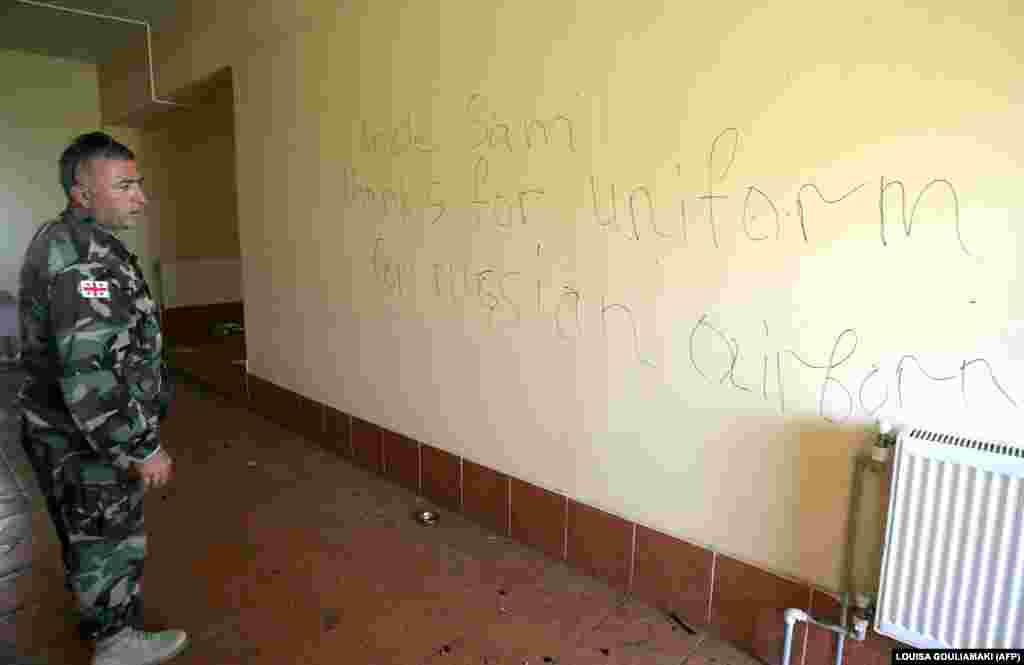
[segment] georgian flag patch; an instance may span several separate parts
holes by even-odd
[[[94,299],[98,298],[109,299],[110,296],[109,291],[108,281],[92,280],[84,280],[79,283],[79,291],[81,296],[85,298]]]

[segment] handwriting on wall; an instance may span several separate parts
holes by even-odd
[[[816,359],[789,348],[761,352],[759,383],[750,383],[737,378],[737,367],[741,359],[740,342],[726,330],[712,322],[707,315],[702,315],[694,324],[689,337],[689,359],[693,370],[710,383],[719,383],[740,391],[759,392],[762,400],[777,399],[779,413],[786,413],[786,369],[793,365],[815,371],[819,374],[820,380],[817,395],[817,414],[831,421],[842,422],[858,414],[873,417],[893,399],[901,409],[909,398],[905,386],[905,371],[912,370],[931,382],[955,382],[963,406],[970,406],[969,394],[971,387],[981,387],[993,390],[1013,409],[1019,405],[998,379],[991,364],[984,358],[962,359],[954,374],[938,376],[929,371],[916,355],[906,354],[899,358],[894,369],[895,395],[891,395],[878,363],[862,372],[862,377],[854,387],[837,378],[836,371],[850,364],[856,354],[860,340],[857,331],[851,328],[840,331],[830,348]],[[695,343],[702,334],[725,349],[725,362],[709,365],[700,362],[695,351]],[[768,337],[769,324],[764,320],[764,336]],[[881,395],[876,385],[881,384]]]
[[[629,354],[640,366],[659,367],[654,340],[645,338],[643,322],[630,303],[615,301],[568,281],[560,284],[527,269],[453,262],[450,257],[400,256],[389,236],[417,225],[422,231],[455,226],[470,233],[495,232],[529,234],[536,242],[536,259],[543,260],[543,220],[552,217],[551,200],[579,200],[560,216],[576,220],[578,210],[588,210],[593,228],[631,242],[656,243],[672,248],[721,249],[729,232],[732,242],[761,243],[781,242],[785,237],[811,247],[818,236],[815,218],[824,207],[839,207],[869,196],[874,206],[880,246],[888,246],[894,232],[909,240],[922,219],[947,225],[948,244],[965,257],[978,258],[965,239],[959,194],[952,180],[936,176],[914,192],[901,180],[884,175],[836,187],[803,183],[784,201],[754,183],[732,192],[725,185],[741,151],[742,134],[735,128],[727,128],[712,139],[703,164],[704,181],[698,193],[656,191],[654,184],[621,185],[598,173],[565,174],[556,183],[534,182],[518,176],[512,186],[502,188],[492,175],[495,161],[541,150],[546,157],[577,154],[583,132],[572,114],[554,112],[538,117],[503,117],[492,111],[486,97],[473,93],[465,102],[464,134],[439,140],[410,113],[394,126],[380,127],[361,119],[355,126],[356,147],[364,159],[394,159],[452,151],[466,154],[466,174],[457,188],[437,177],[421,182],[403,177],[388,183],[373,182],[355,164],[344,167],[341,196],[345,204],[381,220],[398,219],[398,225],[376,232],[370,252],[369,270],[382,291],[400,301],[426,297],[479,311],[492,327],[519,327],[526,318],[548,322],[553,338],[567,343],[593,334],[627,341]],[[796,402],[792,391],[809,385],[805,373],[817,373],[817,414],[837,423],[858,416],[872,417],[888,405],[904,406],[911,399],[907,379],[914,374],[936,385],[955,386],[963,405],[970,407],[972,391],[983,389],[1014,409],[1019,405],[986,358],[965,358],[954,370],[929,368],[915,355],[903,355],[892,369],[883,369],[877,360],[858,357],[859,334],[852,326],[838,333],[831,348],[811,354],[785,347],[771,349],[768,321],[756,342],[733,336],[726,326],[701,313],[690,324],[687,369],[707,382],[771,403],[783,414]],[[740,218],[726,217],[722,207],[730,199]],[[458,199],[450,194],[454,188],[464,193]],[[682,164],[674,164],[675,174],[682,175]],[[718,348],[702,355],[697,349]]]

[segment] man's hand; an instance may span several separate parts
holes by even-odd
[[[163,486],[170,480],[172,473],[172,458],[162,449],[144,463],[133,463],[132,467],[138,474],[142,481],[144,489],[159,488]]]

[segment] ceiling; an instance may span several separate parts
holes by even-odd
[[[145,30],[144,26],[101,18],[76,14],[55,9],[24,4],[16,0],[0,0],[0,49],[26,51],[48,56],[98,64],[106,61],[116,49],[127,44]],[[176,0],[40,0],[52,5],[149,22],[152,28],[156,29],[166,24],[174,15]]]

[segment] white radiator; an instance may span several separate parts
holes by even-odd
[[[896,448],[875,625],[876,631],[913,646],[923,648],[1024,648],[1024,449],[1015,445],[914,428],[900,435]]]

